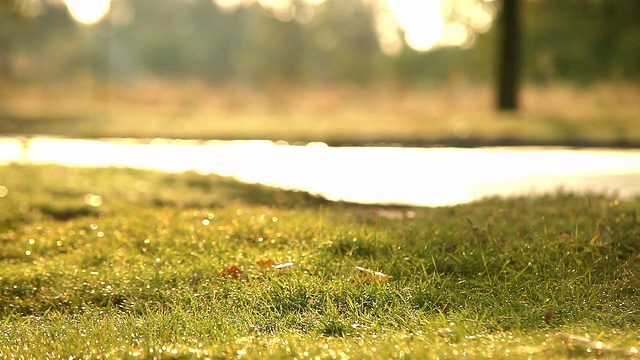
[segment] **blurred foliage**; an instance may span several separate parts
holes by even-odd
[[[524,43],[526,60],[525,65],[525,72],[529,78],[540,81],[545,81],[555,77],[583,82],[587,82],[604,78],[612,78],[616,80],[633,79],[637,81],[640,76],[640,2],[621,0],[589,1],[557,1],[545,0],[526,2],[524,25],[525,35]]]
[[[196,78],[211,83],[239,82],[251,87],[280,82],[310,83],[345,82],[359,83],[380,82],[406,86],[452,81],[485,82],[493,78],[495,29],[476,36],[474,46],[468,49],[442,48],[423,53],[406,48],[398,56],[387,57],[379,50],[371,8],[362,0],[327,0],[312,17],[284,22],[257,4],[241,7],[234,11],[220,9],[210,0],[122,0],[112,2],[109,17],[91,27],[74,23],[62,2],[1,0],[0,9],[0,78],[29,82],[55,81],[97,76],[108,80],[131,81],[149,76],[170,79]],[[527,81],[542,82],[557,79],[586,83],[603,79],[637,80],[640,76],[640,2],[626,0],[576,1],[524,0],[524,76]],[[304,13],[310,5],[298,0],[299,13]]]

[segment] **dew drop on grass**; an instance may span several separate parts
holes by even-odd
[[[31,245],[35,244],[35,240],[31,238],[28,240],[28,241],[30,245]]]

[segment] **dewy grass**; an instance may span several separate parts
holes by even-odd
[[[0,201],[0,357],[45,358],[346,358],[524,357],[557,358],[595,355],[621,357],[636,355],[640,340],[640,260],[640,218],[637,211],[640,200],[617,200],[612,197],[563,194],[534,198],[489,199],[473,204],[442,208],[381,208],[329,202],[303,194],[238,183],[224,178],[194,174],[168,174],[120,169],[80,169],[59,167],[10,165],[0,168],[0,185],[7,189]]]

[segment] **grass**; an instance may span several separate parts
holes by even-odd
[[[489,200],[447,208],[381,208],[329,202],[305,194],[243,184],[213,175],[171,174],[121,169],[86,169],[45,166],[8,165],[0,169],[1,194],[0,203],[0,357],[37,358],[359,358],[513,357],[517,358],[630,357],[640,346],[640,260],[640,199],[623,200],[595,195],[583,196],[559,193],[554,196]],[[270,265],[294,263],[279,269]]]
[[[493,91],[491,87],[449,83],[432,89],[404,88],[397,86],[372,86],[364,88],[345,86],[306,86],[274,85],[264,89],[236,86],[217,87],[195,82],[172,83],[147,81],[130,84],[98,84],[94,82],[29,86],[0,83],[0,134],[37,134],[79,137],[155,137],[209,139],[261,139],[295,141],[322,141],[332,144],[359,144],[375,142],[415,144],[477,145],[481,144],[588,145],[628,146],[640,144],[640,130],[636,121],[640,116],[640,88],[632,84],[599,84],[581,88],[557,84],[544,87],[524,86],[521,97],[522,107],[520,113],[498,113],[493,110]]]

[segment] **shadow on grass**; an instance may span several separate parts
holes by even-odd
[[[11,112],[0,110],[0,134],[18,134],[22,135],[43,134],[52,134],[52,135],[64,133],[69,134],[68,130],[72,130],[76,126],[81,123],[87,123],[90,119],[72,116],[32,116],[17,114]]]
[[[303,207],[310,206],[315,207],[330,202],[325,199],[305,192],[281,190],[257,184],[247,184],[241,183],[231,178],[227,178],[214,175],[202,175],[194,173],[176,175],[166,175],[160,182],[160,187],[167,188],[179,188],[184,189],[181,195],[176,196],[158,191],[152,201],[155,206],[210,207],[225,207],[234,202],[238,202],[250,206],[261,205],[285,208]],[[196,194],[190,196],[185,194]]]

